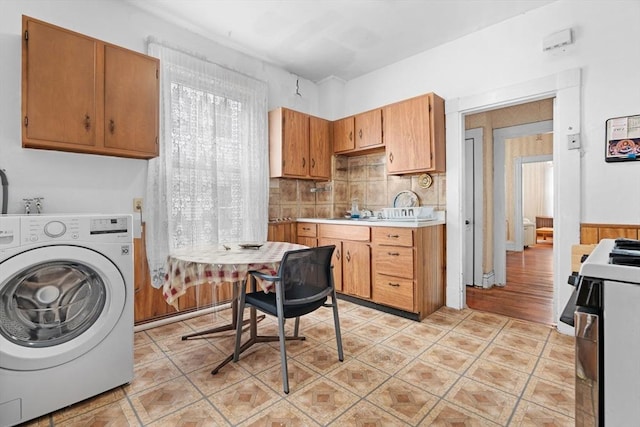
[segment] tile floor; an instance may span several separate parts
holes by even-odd
[[[135,378],[132,383],[27,423],[31,426],[314,426],[322,425],[341,426],[574,426],[574,340],[547,326],[471,310],[459,311],[443,308],[419,323],[339,300],[345,360],[338,362],[330,308],[320,310],[301,319],[301,329],[308,340],[288,342],[290,395],[282,393],[278,343],[257,344],[246,351],[239,362],[227,365],[216,375],[209,374],[212,367],[233,351],[233,336],[181,341],[180,335],[229,321],[229,310],[138,332],[135,336]],[[259,334],[276,333],[275,322],[268,317],[259,324]]]

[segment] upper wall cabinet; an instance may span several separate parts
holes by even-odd
[[[337,154],[349,154],[371,149],[384,147],[383,141],[382,124],[382,109],[376,109],[339,120],[333,123],[334,151]]]
[[[445,135],[444,112],[444,100],[432,93],[389,105],[383,108],[383,130],[385,141],[388,174],[403,174],[425,172],[445,172]]]
[[[158,156],[159,100],[159,59],[121,48],[23,15],[22,74],[22,113],[23,117],[22,146],[28,148],[37,148],[146,159]]]
[[[270,175],[271,177],[324,180],[329,180],[331,175],[331,155],[330,122],[326,120],[282,107],[269,112]]]

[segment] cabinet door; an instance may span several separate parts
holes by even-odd
[[[349,294],[367,299],[371,298],[371,252],[369,244],[349,241],[342,241],[343,255],[343,291]]]
[[[384,131],[387,161],[387,173],[395,173],[428,170],[432,168],[432,156],[430,136],[429,99],[426,95],[397,103],[384,107]]]
[[[318,242],[320,246],[335,245],[335,249],[332,258],[332,262],[334,279],[334,283],[336,291],[343,292],[343,278],[342,280],[343,269],[342,267],[343,263],[342,242],[337,239],[319,238]]]
[[[283,175],[287,176],[303,177],[308,175],[309,167],[309,116],[303,113],[287,109],[283,109],[282,113],[282,147]]]
[[[378,109],[359,114],[355,116],[355,135],[357,148],[367,148],[382,145],[383,141],[382,136],[382,109]]]
[[[333,122],[333,136],[334,152],[339,153],[355,149],[354,126],[354,117],[347,117]]]
[[[97,53],[95,40],[63,29],[23,17],[23,57],[22,78],[23,146],[35,148],[53,148],[72,150],[74,146],[90,147],[95,146],[99,112],[96,96],[102,95],[96,89],[97,81]]]
[[[309,175],[313,178],[324,179],[329,180],[331,176],[331,155],[332,151],[330,133],[330,121],[311,116],[309,118],[309,154],[310,158],[309,171]]]
[[[104,49],[105,67],[105,116],[104,129],[105,147],[112,149],[131,151],[140,153],[140,157],[154,157],[158,155],[158,119],[159,97],[159,81],[158,76],[159,60],[114,46],[106,45]]]

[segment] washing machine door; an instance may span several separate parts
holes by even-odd
[[[127,296],[125,282],[120,271],[107,257],[89,248],[67,245],[54,245],[32,249],[18,254],[0,263],[0,348],[0,368],[15,370],[35,370],[48,368],[68,362],[88,352],[105,338],[115,326],[122,314]]]

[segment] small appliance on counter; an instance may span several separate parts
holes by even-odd
[[[640,415],[640,363],[640,317],[637,312],[640,305],[640,241],[629,239],[603,239],[583,263],[577,276],[569,279],[576,287],[575,295],[571,297],[560,319],[566,323],[571,324],[566,315],[573,311],[575,333],[575,401],[575,426],[636,425]]]

